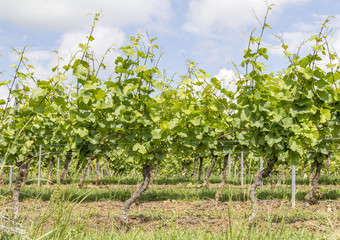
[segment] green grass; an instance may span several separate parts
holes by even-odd
[[[115,176],[113,177],[105,177],[101,178],[100,182],[107,185],[114,184],[131,185],[135,185],[141,182],[142,178],[139,176],[130,177],[132,176]],[[197,178],[187,177],[168,177],[161,176],[153,181],[154,184],[163,185],[189,184],[197,184]],[[320,176],[319,181],[319,185],[340,185],[340,176]],[[241,185],[240,177],[236,178],[232,177],[227,179],[226,183],[234,185]],[[309,178],[297,177],[296,182],[297,185],[309,185]],[[79,177],[75,177],[73,178],[66,178],[62,184],[75,184],[79,183]],[[212,176],[208,181],[213,184],[217,184],[221,182],[221,176]],[[254,177],[253,175],[244,175],[244,184],[252,184]],[[264,179],[264,184],[271,184],[273,180],[277,183],[277,176],[273,176],[268,178]],[[89,178],[91,179],[86,178],[83,184],[96,183],[95,177]],[[38,183],[35,177],[33,178],[34,180],[28,179],[27,185],[34,185]],[[291,177],[286,177],[283,181],[284,185],[285,184],[291,185]],[[46,181],[41,181],[42,186],[46,184]],[[53,180],[53,184],[57,184],[57,180]],[[6,180],[4,184],[8,184],[8,180]]]
[[[50,210],[38,216],[40,220],[32,222],[27,231],[29,236],[33,239],[105,239],[182,239],[264,239],[309,239],[331,239],[332,229],[328,225],[328,217],[322,213],[310,212],[303,209],[297,209],[289,211],[264,211],[258,218],[259,224],[248,229],[246,209],[227,213],[205,212],[200,218],[213,218],[220,214],[229,214],[225,229],[214,231],[207,226],[199,225],[192,228],[179,228],[173,222],[184,216],[197,216],[194,209],[187,213],[178,211],[170,215],[160,209],[147,212],[139,212],[138,207],[135,211],[135,217],[142,218],[150,215],[152,220],[158,222],[158,226],[147,230],[148,219],[143,226],[130,230],[118,229],[114,221],[104,229],[94,227],[90,229],[83,223],[91,221],[92,214],[97,214],[89,209],[87,216],[80,215],[73,203],[80,204],[84,201],[91,202],[107,200],[116,201],[124,201],[128,199],[135,187],[123,185],[83,188],[78,188],[76,184],[61,186],[56,185],[50,188],[38,187],[31,185],[23,187],[20,196],[20,200],[31,199],[49,201]],[[189,181],[182,181],[175,186],[153,185],[141,195],[140,201],[157,201],[166,200],[187,201],[201,201],[209,199],[213,199],[217,190],[217,186],[206,188],[201,188]],[[257,195],[259,199],[277,199],[290,200],[290,187],[284,185],[276,188],[266,187],[258,191]],[[222,196],[222,201],[249,201],[248,189],[236,186],[228,185]],[[311,220],[324,221],[325,234],[321,234],[316,231],[309,231],[303,228],[295,229],[289,226],[297,222],[305,222]],[[26,239],[10,231],[0,230],[0,240],[11,239]],[[323,195],[323,199],[340,199],[340,190],[334,190]],[[6,186],[0,188],[0,198],[9,200],[11,193]],[[298,189],[296,196],[296,200],[303,200],[307,192]],[[39,226],[49,220],[48,230]],[[73,215],[77,220],[70,220]],[[328,189],[320,189],[325,193]],[[164,183],[175,184],[169,181]],[[126,182],[131,181],[127,178]]]
[[[174,200],[192,201],[199,200],[213,199],[218,189],[216,188],[181,187],[181,186],[174,188],[170,187],[162,188],[152,185],[147,191],[142,194],[140,201],[151,201]],[[60,192],[66,198],[74,201],[82,196],[87,196],[84,201],[102,201],[106,200],[117,201],[125,201],[132,196],[131,194],[135,188],[123,186],[117,186],[114,188],[79,188],[75,185],[70,185],[61,189]],[[20,196],[20,200],[29,199],[40,199],[44,201],[49,201],[53,195],[55,188],[49,188],[46,189],[33,186],[24,186],[21,191]],[[262,190],[259,189],[257,195],[258,199],[262,200],[283,199],[287,200],[291,199],[291,189],[288,187],[279,187],[275,188],[265,188]],[[242,188],[227,187],[224,190],[221,201],[248,201],[249,199],[248,189]],[[340,190],[334,190],[330,191],[325,188],[321,200],[336,200],[340,199]],[[9,188],[0,188],[0,196],[4,197],[12,195],[12,192],[7,189]],[[296,200],[303,200],[308,191],[297,191],[296,196]]]
[[[71,229],[66,229],[69,231],[61,237],[59,237],[55,234],[55,230],[48,235],[44,234],[38,237],[45,236],[41,239],[52,239],[67,240],[69,239],[90,240],[160,240],[166,239],[167,240],[195,240],[199,239],[210,240],[218,240],[235,239],[246,240],[250,239],[259,240],[263,240],[267,239],[274,240],[287,240],[291,239],[308,240],[317,240],[326,239],[321,236],[311,234],[304,230],[295,231],[291,231],[283,229],[279,229],[275,231],[267,230],[265,232],[261,232],[254,230],[248,230],[244,225],[244,230],[239,229],[235,230],[234,235],[227,233],[217,233],[205,230],[190,230],[176,229],[164,230],[161,228],[155,231],[151,232],[141,230],[136,232],[132,231],[127,232],[123,231],[117,231],[113,230],[109,232],[104,232],[100,231],[96,232],[81,232]],[[3,233],[0,239],[3,240],[11,239],[15,240],[26,239],[14,234]]]

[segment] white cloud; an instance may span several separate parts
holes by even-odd
[[[281,34],[280,35],[285,45],[289,46],[288,51],[290,53],[297,53],[298,49],[304,41],[305,41],[310,37],[312,33],[304,32],[297,32],[293,31],[295,32],[285,32]],[[278,39],[275,40],[280,43],[276,44],[278,45],[271,46],[269,47],[269,51],[274,54],[279,55],[284,55],[283,50],[281,47],[281,44]],[[302,51],[299,52],[303,54],[303,49],[306,49],[307,46],[310,47],[310,44],[306,45],[304,45]]]
[[[29,64],[33,65],[35,69],[30,69],[30,71],[34,72],[34,77],[38,79],[47,79],[53,76],[52,68],[58,64],[57,54],[51,51],[57,50],[59,55],[63,60],[60,61],[60,67],[68,63],[73,55],[79,50],[78,45],[80,43],[84,43],[87,41],[86,36],[88,33],[77,31],[75,32],[69,32],[62,35],[57,41],[58,48],[54,49],[33,49],[35,48],[28,49],[25,55],[27,57]],[[101,61],[102,57],[105,53],[107,49],[112,48],[117,49],[121,47],[126,38],[124,33],[118,29],[99,26],[95,28],[94,35],[95,40],[90,45],[98,61]],[[106,57],[104,64],[108,65],[107,71],[112,71],[104,76],[107,77],[112,73],[113,69],[114,61],[118,53],[112,50]],[[14,62],[19,56],[12,54],[8,57]],[[29,86],[34,87],[33,81],[29,81]],[[69,74],[67,77],[72,78]],[[27,72],[23,68],[22,71]],[[2,89],[2,92],[7,90]]]
[[[222,43],[208,39],[197,39],[193,45],[193,56],[195,57],[195,61],[197,61],[202,65],[208,65],[212,63],[219,63],[228,64],[232,59],[232,48],[223,42]]]
[[[258,17],[262,17],[266,10],[267,6],[264,1],[254,0],[239,0],[235,1],[227,0],[190,0],[189,9],[187,13],[187,22],[182,26],[184,30],[200,35],[213,36],[218,33],[230,31],[234,31],[241,28],[241,29],[250,24],[252,25],[257,24],[255,18],[251,12],[255,12]],[[306,3],[311,0],[277,0],[273,11],[277,12],[282,10],[285,5]]]
[[[236,74],[233,70],[223,68],[219,70],[217,74],[212,77],[214,77],[218,79],[221,83],[221,87],[229,91],[236,92],[237,88],[236,81],[237,83]],[[211,83],[210,79],[206,80],[201,86],[195,85],[194,84],[194,88],[196,92],[200,92],[208,85],[206,84],[211,84]],[[218,90],[217,89],[215,93],[219,96],[223,94]],[[193,81],[198,81],[198,79],[194,77]]]
[[[219,70],[218,74],[213,77],[215,77],[221,81],[221,85],[223,89],[224,88],[229,91],[236,92],[237,88],[236,81],[237,83],[237,80],[235,74],[236,74],[233,70],[225,69],[227,68],[223,68]]]
[[[93,34],[95,40],[90,43],[91,49],[95,52],[97,57],[101,56],[105,53],[107,49],[112,48],[117,48],[121,47],[126,38],[125,34],[120,30],[116,28],[105,27],[97,26]],[[78,44],[83,42],[83,44],[87,42],[87,38],[88,32],[74,31],[76,32],[71,32],[63,34],[58,42],[59,44],[58,50],[60,54],[63,58],[66,57],[70,57],[78,48]]]
[[[323,21],[329,16],[321,16],[315,15],[315,21],[311,23],[307,23],[301,22],[297,23],[292,26],[293,31],[284,32],[278,35],[282,38],[285,44],[289,46],[288,52],[292,53],[296,53],[303,42],[309,39],[313,35],[319,34]],[[340,51],[340,15],[335,17],[335,19],[331,19],[330,23],[328,23],[328,30],[324,30],[324,32],[327,31],[330,33],[328,38],[330,49],[332,51],[336,51],[339,55]],[[283,55],[283,51],[281,47],[281,43],[277,43],[269,47],[269,51],[274,54],[279,55]],[[300,51],[300,56],[301,56],[311,51],[311,47],[316,43],[313,41],[304,44]],[[275,41],[278,42],[277,38]]]
[[[25,28],[30,28],[36,30],[62,31],[69,30],[79,29],[80,26],[88,26],[89,20],[87,13],[93,14],[103,10],[103,17],[101,21],[106,25],[115,27],[119,27],[133,25],[140,25],[150,23],[153,21],[162,22],[168,21],[171,17],[171,6],[169,0],[95,0],[97,1],[89,0],[29,0],[13,0],[2,2],[0,10],[0,21],[7,21],[16,24]]]

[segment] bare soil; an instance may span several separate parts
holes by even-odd
[[[171,228],[188,229],[203,229],[213,232],[223,232],[228,231],[230,220],[233,226],[242,226],[250,214],[251,207],[250,202],[235,201],[225,202],[217,202],[211,198],[204,201],[179,201],[173,200],[138,202],[131,207],[128,213],[130,217],[130,230],[135,231],[142,229],[146,231],[154,231],[160,228],[165,229]],[[105,231],[120,230],[121,226],[118,219],[123,202],[117,201],[107,201],[72,203],[68,202],[50,202],[38,200],[25,200],[20,203],[21,222],[29,232],[39,226],[39,232],[47,232],[63,221],[77,231]],[[269,226],[274,229],[284,224],[291,231],[303,229],[309,233],[324,234],[321,236],[331,236],[340,239],[340,200],[324,200],[312,205],[304,201],[297,201],[295,209],[292,209],[288,200],[272,200],[259,200],[258,209],[257,226],[265,230]],[[83,187],[92,189],[105,188],[111,189],[122,188],[134,190],[137,186],[129,185],[104,185],[88,184]],[[11,198],[0,198],[0,215],[11,215]],[[151,188],[178,189],[186,189],[199,188],[199,185],[152,185]],[[249,185],[240,186],[228,185],[224,188],[239,188],[247,191]],[[330,190],[337,190],[339,186],[326,185],[319,188]],[[308,190],[310,186],[298,186],[298,190]],[[210,184],[209,188],[217,189],[220,184]],[[54,185],[46,185],[41,188],[54,188]],[[268,185],[263,189],[276,187]],[[61,188],[69,188],[69,184]],[[27,186],[32,188],[37,186]]]
[[[168,228],[172,227],[186,229],[192,229],[196,228],[216,232],[222,232],[227,230],[229,226],[229,216],[234,225],[244,223],[250,212],[250,203],[234,201],[232,202],[217,202],[213,200],[188,202],[182,201],[166,200],[168,201],[146,202],[139,202],[131,207],[129,212],[131,230],[143,229],[145,231],[151,231],[161,228]],[[103,230],[111,231],[113,229],[121,229],[118,219],[123,202],[114,201],[87,202],[79,203],[63,203],[63,207],[58,206],[60,203],[52,203],[41,201],[34,201],[26,200],[20,203],[21,209],[21,220],[27,229],[31,229],[41,222],[41,228],[39,231],[45,232],[52,228],[57,219],[61,217],[65,218],[70,214],[70,220],[68,223],[80,231]],[[315,205],[311,205],[306,202],[298,201],[295,209],[291,209],[290,205],[288,201],[271,200],[259,200],[259,205],[257,225],[263,226],[271,222],[273,229],[284,221],[286,227],[292,230],[305,229],[305,231],[326,234],[340,234],[340,201],[320,201]],[[53,211],[52,216],[43,221],[42,217]],[[5,208],[9,201],[0,201],[1,206]],[[67,209],[67,206],[72,207],[72,209]]]

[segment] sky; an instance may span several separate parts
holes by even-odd
[[[157,37],[156,43],[164,53],[159,68],[165,71],[168,77],[177,80],[186,72],[186,59],[198,63],[198,67],[224,81],[226,86],[231,81],[236,70],[231,63],[239,64],[242,60],[243,52],[247,47],[250,32],[255,28],[255,35],[259,35],[260,25],[257,19],[262,21],[267,8],[267,3],[275,5],[269,14],[267,22],[272,28],[266,30],[263,39],[264,46],[268,48],[270,59],[264,63],[268,71],[277,71],[289,65],[280,47],[282,43],[274,36],[280,36],[289,47],[289,51],[294,53],[302,41],[319,32],[322,22],[329,16],[334,16],[330,23],[330,47],[340,54],[340,0],[273,0],[266,3],[262,0],[28,0],[1,0],[0,17],[0,60],[0,80],[13,79],[14,71],[9,66],[17,61],[17,56],[11,49],[20,50],[27,46],[26,56],[34,67],[35,76],[42,79],[52,77],[51,70],[57,63],[57,57],[53,51],[57,50],[66,61],[77,49],[79,43],[84,43],[90,31],[93,19],[92,15],[101,11],[101,15],[94,32],[94,40],[92,48],[98,57],[103,55],[108,48],[113,47],[117,49],[127,44],[130,37],[140,33],[147,34],[152,37]],[[111,67],[118,52],[114,51],[107,58],[105,63]],[[3,85],[0,89],[0,99],[6,99],[8,94],[8,87]],[[107,73],[101,77],[108,77],[111,73],[109,68]],[[311,49],[306,48],[306,52]]]

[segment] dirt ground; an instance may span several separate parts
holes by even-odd
[[[132,206],[129,211],[131,230],[143,229],[145,231],[152,231],[161,228],[165,229],[172,227],[186,229],[204,228],[209,231],[218,232],[226,231],[229,226],[229,218],[234,225],[242,225],[246,220],[250,213],[250,202],[217,202],[213,200],[199,201],[190,202],[182,201],[166,200],[168,201],[146,202],[140,202]],[[113,229],[120,229],[118,218],[123,203],[118,201],[82,202],[84,203],[58,203],[50,204],[50,202],[25,200],[20,204],[22,220],[27,229],[31,229],[41,222],[41,227],[40,231],[47,231],[59,220],[70,216],[70,221],[67,223],[80,231],[103,230],[111,231]],[[295,209],[291,209],[289,201],[271,200],[262,200],[258,202],[258,216],[257,225],[264,226],[270,222],[273,228],[278,226],[283,220],[286,227],[292,230],[305,229],[305,231],[325,234],[340,235],[340,201],[320,201],[315,205],[311,205],[306,202],[297,201]],[[43,220],[41,218],[51,212],[53,212],[50,218]],[[0,201],[1,206],[5,207],[6,202]]]
[[[175,200],[139,202],[131,206],[128,213],[130,217],[130,230],[154,231],[161,228],[166,229],[174,228],[185,229],[204,229],[208,231],[222,233],[228,230],[230,223],[235,228],[244,226],[251,211],[251,205],[249,201],[244,202],[240,201],[218,202],[212,199],[195,201],[179,201]],[[47,232],[55,226],[65,223],[77,231],[105,231],[120,230],[121,226],[119,220],[120,210],[123,205],[121,201],[104,201],[75,203],[65,202],[51,202],[31,199],[20,202],[21,221],[26,229],[30,231],[41,224],[38,232]],[[258,227],[265,229],[269,226],[273,229],[284,225],[286,229],[293,231],[303,229],[309,233],[322,234],[340,240],[340,200],[323,200],[314,205],[301,201],[296,201],[296,207],[292,209],[288,200],[258,200],[258,215],[256,223]],[[119,188],[135,189],[137,186],[125,185],[103,185],[87,184],[84,188],[94,189],[106,188],[110,189]],[[0,199],[0,214],[11,215],[11,202],[10,198]],[[178,188],[185,189],[199,188],[199,186],[171,185],[152,185],[152,188],[159,188],[174,189]],[[329,190],[336,190],[338,186],[329,185],[323,186]],[[249,189],[248,185],[241,186],[229,186],[235,188]],[[218,184],[211,184],[208,188],[218,188]],[[297,186],[301,190],[308,189],[308,186]],[[42,188],[52,188],[55,186],[45,186]],[[270,185],[264,187],[272,189]],[[71,186],[62,186],[66,189]]]

